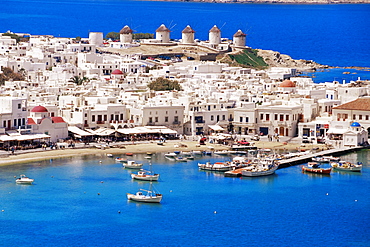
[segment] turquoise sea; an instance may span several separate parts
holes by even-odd
[[[296,59],[313,60],[322,64],[345,67],[353,66],[370,67],[370,36],[368,30],[370,26],[370,4],[314,4],[310,5],[288,4],[232,4],[146,1],[114,0],[1,0],[2,6],[7,6],[0,9],[0,32],[9,31],[34,34],[49,34],[62,37],[88,37],[89,31],[97,31],[106,34],[111,31],[118,32],[124,25],[128,25],[137,32],[152,33],[163,23],[171,29],[171,39],[181,39],[181,32],[187,25],[191,25],[196,32],[194,37],[203,40],[208,40],[208,32],[215,24],[222,30],[222,37],[231,39],[233,34],[240,29],[247,34],[247,45],[253,48],[278,51],[283,54],[287,54]]]
[[[149,188],[149,183],[133,181],[130,177],[130,170],[123,168],[121,163],[116,163],[114,159],[99,155],[50,160],[20,165],[0,167],[0,221],[1,227],[0,246],[370,246],[370,199],[369,195],[370,167],[368,163],[370,151],[366,150],[356,153],[351,153],[341,158],[350,161],[361,161],[365,164],[362,173],[333,172],[331,175],[303,174],[299,165],[278,170],[271,176],[251,178],[236,178],[224,177],[222,173],[198,171],[197,162],[228,160],[232,157],[202,156],[191,162],[179,163],[166,159],[163,154],[156,153],[152,159],[152,170],[161,175],[160,181],[154,183],[155,188],[163,194],[162,204],[147,204],[127,201],[125,193],[134,193],[140,188]],[[34,185],[19,185],[15,183],[15,177],[24,174],[35,179]],[[144,162],[144,168],[149,169],[149,161],[139,154],[131,158],[139,162]]]

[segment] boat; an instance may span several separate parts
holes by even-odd
[[[34,179],[29,178],[25,175],[23,174],[21,175],[20,176],[20,177],[16,179],[16,183],[21,184],[32,184],[34,181]]]
[[[229,152],[226,150],[221,150],[217,151],[212,152],[217,155],[223,155],[221,156],[225,155],[229,155]]]
[[[147,181],[158,181],[159,177],[159,174],[154,174],[149,171],[141,170],[136,173],[138,174],[133,173],[131,174],[131,178],[133,179]]]
[[[330,158],[322,156],[315,156],[317,157],[313,157],[312,160],[313,162],[324,163],[330,163]]]
[[[202,151],[196,150],[191,152],[194,154],[192,155],[202,155]]]
[[[177,156],[173,158],[175,159],[175,160],[179,162],[187,162],[187,158],[181,156]]]
[[[331,161],[336,162],[340,161],[340,157],[328,156],[322,156],[325,158]]]
[[[128,200],[136,201],[136,202],[155,203],[160,203],[162,199],[162,194],[155,192],[152,186],[152,183],[150,183],[150,187],[149,190],[141,189],[135,194],[127,193],[127,196]],[[142,193],[145,192],[146,192],[146,194]]]
[[[198,166],[200,170],[215,171],[228,171],[233,169],[233,168],[230,162],[216,162],[213,164],[209,162],[204,163],[206,164],[198,163]]]
[[[332,169],[333,168],[321,168],[317,162],[308,162],[308,165],[306,166],[302,166],[302,171],[305,172],[321,174],[330,174]]]
[[[133,156],[133,153],[126,153],[126,156]]]
[[[333,169],[340,171],[346,171],[357,172],[361,172],[362,170],[362,164],[363,163],[359,162],[356,164],[349,162],[344,161],[340,161],[338,162],[331,162],[330,164]]]
[[[143,165],[142,163],[136,163],[136,162],[132,160],[128,160],[127,163],[123,164],[124,167],[130,169],[141,169]]]
[[[126,163],[127,161],[127,159],[126,158],[118,157],[115,159],[117,162]]]
[[[170,152],[163,155],[166,157],[176,157],[177,155],[177,154],[173,152]]]
[[[112,158],[113,158],[113,154],[107,153],[109,154],[106,154],[107,157]]]
[[[241,169],[241,172],[242,176],[252,177],[265,176],[274,174],[277,169],[278,169],[279,165],[279,164],[276,159],[269,159],[265,158],[267,159],[258,159],[252,162],[247,166]]]

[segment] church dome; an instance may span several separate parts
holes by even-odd
[[[354,127],[361,127],[361,126],[358,122],[354,122],[349,126]]]
[[[115,75],[122,75],[123,73],[121,70],[117,69],[115,70],[110,74]]]
[[[279,87],[296,87],[295,83],[287,79],[285,80],[281,83],[280,83]]]
[[[47,108],[46,108],[42,106],[38,106],[34,107],[31,111],[32,112],[48,112]]]

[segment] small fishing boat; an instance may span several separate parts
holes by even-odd
[[[126,156],[133,156],[133,153],[126,153]]]
[[[109,154],[106,154],[107,157],[112,158],[113,158],[113,154],[107,153]]]
[[[343,171],[357,172],[361,172],[362,170],[362,164],[363,163],[359,162],[356,164],[344,161],[341,161],[337,162],[331,162],[330,164],[331,166],[334,170]]]
[[[179,162],[187,162],[187,158],[181,156],[177,156],[173,158],[175,159],[175,160]]]
[[[141,169],[143,165],[142,163],[136,163],[136,161],[130,160],[128,160],[127,163],[123,164],[124,167],[130,169]]]
[[[330,161],[330,159],[326,157],[320,156],[315,156],[317,157],[313,157],[312,160],[313,162],[322,163],[329,163]]]
[[[34,181],[34,179],[29,178],[25,175],[23,174],[21,175],[20,176],[20,177],[16,179],[16,183],[19,184],[32,184]]]
[[[198,163],[198,166],[200,170],[217,171],[228,171],[232,169],[233,168],[230,162],[225,162],[227,163],[221,162],[216,162],[213,164],[209,162],[204,163],[206,164]]]
[[[117,162],[126,163],[127,161],[127,159],[126,158],[118,157],[115,159]]]
[[[229,155],[229,154],[228,150],[220,150],[212,152],[215,153],[213,154],[224,156]]]
[[[274,159],[263,159],[261,160],[257,160],[253,162],[247,166],[243,168],[242,169],[242,176],[252,177],[265,176],[274,174],[277,169],[278,169],[279,165],[279,163]]]
[[[155,203],[160,203],[162,199],[162,194],[155,192],[153,188],[152,183],[150,183],[150,187],[149,190],[141,189],[135,194],[127,193],[127,196],[128,200],[136,201],[136,202]],[[147,193],[145,195],[143,192],[143,191]]]
[[[154,174],[149,171],[141,170],[136,173],[137,174],[133,173],[131,174],[131,178],[133,179],[145,181],[158,181],[159,178],[159,174]]]
[[[307,166],[302,166],[302,171],[305,172],[321,174],[330,174],[332,169],[333,168],[321,168],[317,162],[309,162]]]

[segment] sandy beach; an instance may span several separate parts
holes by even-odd
[[[93,145],[86,147],[69,148],[53,150],[48,149],[44,151],[40,149],[25,153],[21,151],[16,151],[14,155],[7,152],[0,157],[0,166],[31,162],[49,159],[65,158],[66,157],[86,155],[107,154],[120,155],[128,153],[144,153],[151,152],[149,153],[169,152],[177,150],[180,151],[188,151],[197,150],[201,151],[210,150],[229,150],[230,146],[215,144],[198,145],[198,142],[194,141],[169,141],[163,145],[159,145],[155,142],[140,143],[136,144],[129,143],[117,145],[112,145],[108,148],[98,148]],[[311,144],[307,144],[303,146],[299,143],[273,142],[259,141],[254,144],[257,148],[261,148],[277,150],[284,150],[289,151],[303,149],[308,150],[313,148],[318,149],[322,149],[326,146],[319,144],[315,145]]]

